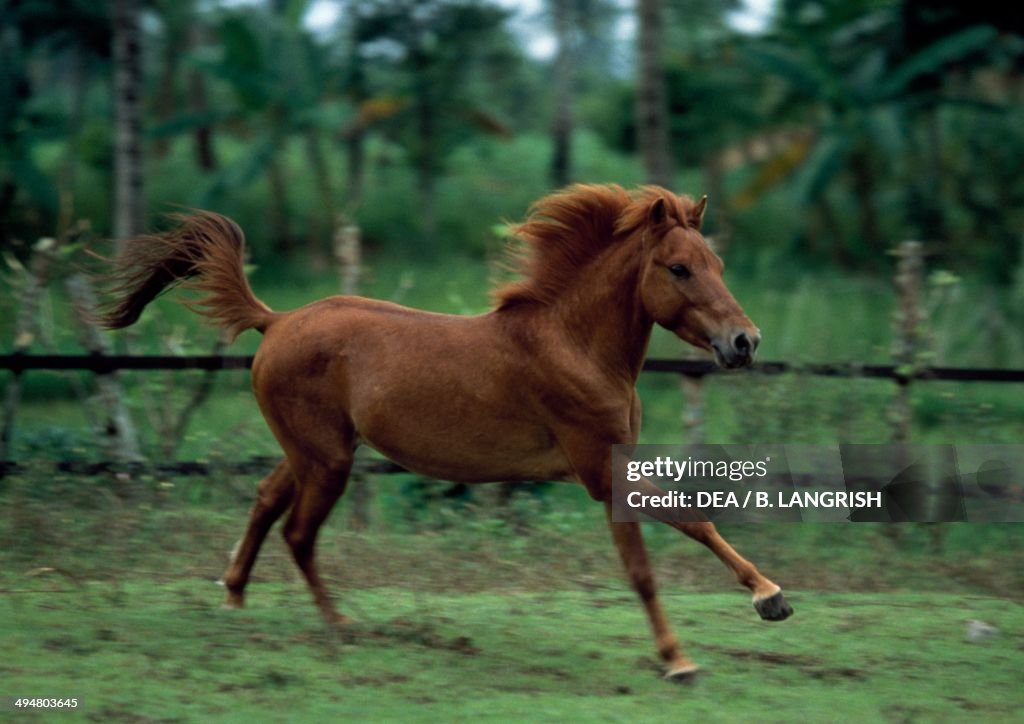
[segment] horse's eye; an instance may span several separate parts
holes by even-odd
[[[686,279],[690,278],[691,274],[690,270],[684,264],[674,264],[669,267],[669,271],[676,277],[680,279]]]

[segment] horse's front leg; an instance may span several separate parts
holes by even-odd
[[[754,564],[744,558],[719,534],[712,522],[669,522],[672,526],[708,547],[727,567],[731,569],[740,583],[748,588],[753,594],[753,604],[758,613],[764,620],[779,621],[786,619],[793,613],[793,609],[785,599],[779,586],[760,573]]]
[[[755,609],[764,620],[780,621],[789,617],[794,611],[784,597],[779,586],[762,574],[753,563],[744,558],[720,535],[712,522],[704,520],[698,509],[654,509],[647,512],[708,547],[733,573],[739,582],[751,591]],[[645,478],[630,484],[630,490],[653,496],[663,495],[664,491]],[[608,487],[610,491],[611,482],[609,478]]]
[[[640,597],[650,620],[659,654],[667,666],[666,677],[677,680],[689,679],[699,668],[680,651],[677,641],[669,626],[657,597],[653,574],[650,569],[639,525],[635,522],[617,522],[613,521],[611,443],[600,444],[567,435],[563,440],[563,446],[578,477],[593,498],[605,503],[607,517],[617,547],[624,562],[632,584]],[[692,522],[696,511],[676,511],[681,514],[675,517],[669,514],[663,521],[705,544],[735,573],[739,581],[750,588],[753,593],[755,607],[763,618],[770,620],[783,620],[793,611],[782,595],[780,587],[762,575],[753,564],[740,556],[717,532],[713,524],[706,522]],[[645,479],[633,484],[633,488],[644,494],[656,494],[662,491]]]

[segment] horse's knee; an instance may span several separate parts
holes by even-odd
[[[297,520],[291,517],[286,523],[282,531],[282,535],[286,544],[297,558],[309,552],[312,548],[315,537],[315,532],[308,530],[308,527],[300,524]]]

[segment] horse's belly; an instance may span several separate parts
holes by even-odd
[[[383,424],[356,425],[359,435],[368,445],[403,467],[430,477],[463,482],[481,482],[515,480],[556,480],[570,478],[570,469],[563,453],[553,438],[539,426],[511,424],[482,416],[449,424],[435,414],[414,424],[409,418],[390,420]]]
[[[458,453],[440,456],[404,448],[390,451],[381,446],[370,444],[373,448],[404,468],[428,477],[459,482],[472,483],[506,481],[562,480],[571,479],[571,473],[563,457],[559,455],[536,456],[529,460],[512,461],[499,459],[474,459]]]

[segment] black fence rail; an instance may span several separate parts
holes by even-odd
[[[1024,383],[1024,369],[922,366],[908,372],[903,366],[891,365],[844,363],[794,363],[778,361],[759,362],[742,371],[723,370],[710,361],[654,358],[645,361],[644,372],[671,373],[696,378],[726,372],[733,374],[800,374],[839,378],[863,378],[890,379],[902,384],[912,381],[940,381]],[[192,370],[209,371],[250,369],[254,357],[243,355],[112,355],[90,354],[71,355],[27,354],[15,353],[0,355],[0,368],[18,374],[34,370],[65,371],[88,371],[98,374],[107,374],[120,370]]]
[[[719,373],[776,375],[797,374],[837,378],[889,379],[904,387],[912,382],[941,381],[1005,383],[1024,383],[1024,369],[946,367],[928,366],[911,369],[892,365],[845,363],[795,363],[776,361],[759,362],[741,371],[723,371],[710,361],[654,358],[645,361],[644,372],[674,374],[695,380]],[[152,371],[195,370],[199,371],[246,370],[252,367],[253,357],[245,355],[117,355],[95,354],[64,355],[15,353],[0,355],[0,370],[7,370],[17,375],[36,370],[61,371],[86,371],[102,375],[121,370]],[[279,457],[258,456],[239,461],[170,461],[164,462],[66,461],[34,461],[28,462],[0,461],[0,477],[39,469],[40,464],[55,473],[88,476],[125,474],[131,476],[143,474],[185,476],[207,476],[213,474],[264,474],[278,462]],[[406,472],[404,468],[385,460],[361,460],[356,463],[355,473],[382,474]]]
[[[26,462],[12,461],[0,461],[0,478],[8,474],[22,474],[34,471],[87,477],[124,475],[135,477],[140,475],[197,477],[206,477],[217,474],[224,475],[264,475],[281,461],[283,454],[276,456],[254,456],[245,460],[235,461],[208,460],[159,462],[153,461],[124,462],[110,461],[74,461],[30,460]],[[389,474],[410,472],[404,468],[388,460],[368,459],[359,459],[353,466],[353,474]]]

